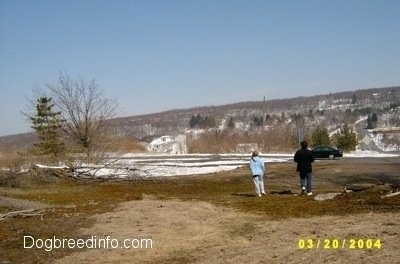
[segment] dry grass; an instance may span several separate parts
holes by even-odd
[[[11,151],[9,152],[0,152],[0,168],[7,168],[12,171],[15,171],[19,169],[24,162],[24,157],[16,152],[17,151]]]
[[[114,137],[109,140],[110,146],[110,150],[113,151],[120,153],[141,153],[147,150],[145,146],[137,140],[130,138],[132,137],[125,136],[127,137],[118,137],[116,138]]]
[[[115,181],[101,182],[67,180],[48,175],[42,175],[32,179],[32,175],[1,175],[0,180],[0,196],[4,196],[42,202],[52,207],[41,215],[27,218],[17,218],[1,220],[0,243],[2,254],[0,261],[4,260],[21,263],[46,263],[71,253],[71,251],[63,250],[48,252],[37,249],[30,250],[28,254],[21,254],[23,247],[22,236],[27,235],[38,237],[51,237],[55,235],[59,237],[79,237],[82,228],[89,228],[96,220],[90,216],[106,213],[112,214],[120,203],[128,201],[137,201],[149,196],[157,203],[174,200],[189,202],[195,207],[210,203],[221,209],[238,210],[245,214],[257,215],[266,221],[275,221],[285,219],[340,215],[349,215],[374,212],[398,213],[400,208],[400,196],[381,200],[380,195],[388,191],[383,188],[371,188],[359,193],[350,193],[329,201],[318,202],[309,197],[288,195],[268,194],[267,197],[259,198],[251,196],[254,189],[246,167],[233,171],[200,176],[150,179],[120,182]],[[356,168],[352,164],[333,167],[329,162],[315,165],[315,193],[341,191],[344,184],[365,183],[387,183],[394,186],[398,181],[399,164],[368,165],[364,163]],[[266,182],[268,192],[278,191],[290,189],[294,191],[298,190],[298,179],[292,164],[269,164]],[[247,237],[256,227],[242,218],[231,226],[228,233],[234,236]],[[180,253],[168,256],[172,263],[188,263],[187,252],[193,252],[193,248],[181,248],[182,252],[178,252],[179,244],[172,251]],[[0,204],[0,213],[8,212],[16,209]],[[8,182],[19,180],[19,184],[14,186]]]

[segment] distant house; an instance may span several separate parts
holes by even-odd
[[[177,137],[167,136],[162,136],[153,140],[148,146],[148,150],[155,153],[159,153],[178,154],[186,154],[187,152],[186,137],[185,135],[178,135]]]

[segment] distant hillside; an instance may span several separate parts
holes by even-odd
[[[387,110],[393,106],[400,105],[400,86],[393,86],[395,87],[375,88],[318,95],[307,97],[299,97],[261,101],[239,102],[225,105],[213,106],[194,107],[185,109],[175,109],[162,112],[143,115],[121,117],[109,120],[108,127],[114,135],[129,136],[135,137],[141,140],[162,135],[176,135],[184,132],[190,128],[189,123],[190,119],[195,115],[211,116],[218,122],[232,118],[236,122],[240,122],[244,124],[252,124],[254,117],[267,115],[272,116],[279,116],[284,115],[288,117],[295,114],[307,116],[312,115],[316,113],[323,114],[328,123],[333,127],[343,121],[346,113],[358,111],[355,115]],[[21,148],[30,145],[35,139],[35,133],[27,133],[10,136],[0,137],[0,145],[2,152],[10,148],[15,147]],[[319,122],[318,119],[312,118],[312,122]]]
[[[124,134],[133,135],[139,138],[143,138],[153,135],[161,135],[181,133],[189,128],[189,121],[193,115],[208,115],[213,117],[218,121],[232,117],[237,121],[249,122],[255,116],[265,114],[274,115],[280,115],[284,113],[288,116],[295,113],[307,113],[311,111],[319,110],[327,112],[331,110],[341,110],[341,111],[367,108],[371,111],[388,107],[392,104],[400,104],[400,86],[394,86],[396,87],[376,88],[319,95],[307,97],[299,97],[261,101],[257,101],[241,102],[216,106],[210,106],[196,107],[184,109],[177,109],[163,112],[144,115],[121,117],[110,121],[110,125],[116,134]]]
[[[11,152],[15,150],[18,150],[23,149],[31,145],[36,139],[37,138],[35,133],[22,133],[24,134],[19,134],[0,137],[0,153],[6,153]]]

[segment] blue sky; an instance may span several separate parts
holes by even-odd
[[[313,95],[368,88],[400,85],[400,1],[378,0],[293,1],[243,0],[137,0],[125,1],[61,0],[43,1],[0,0],[0,136],[31,131],[30,124],[24,120],[21,111],[27,111],[27,97],[32,97],[34,88],[45,88],[47,84],[56,84],[60,70],[75,79],[81,77],[87,80],[94,80],[104,90],[107,97],[116,99],[119,105],[118,116],[126,116],[158,112],[171,109],[224,104],[243,101],[282,98]]]

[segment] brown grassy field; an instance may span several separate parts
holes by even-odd
[[[140,179],[129,181],[79,181],[60,178],[53,175],[1,173],[0,182],[0,215],[19,210],[36,209],[29,215],[18,215],[0,220],[0,263],[244,263],[369,263],[397,263],[400,256],[398,249],[399,237],[400,195],[381,199],[381,196],[400,188],[400,163],[341,163],[323,161],[315,164],[314,181],[314,195],[333,192],[342,192],[344,186],[355,185],[366,189],[359,192],[342,194],[331,200],[315,201],[312,197],[293,195],[298,193],[298,177],[293,164],[280,163],[268,164],[266,180],[267,197],[253,197],[253,186],[247,168],[207,175],[184,177]],[[87,241],[90,237],[115,239],[119,243],[117,248],[97,249],[71,247],[57,248],[42,245],[24,248],[24,235],[51,243],[50,238],[81,240]],[[137,242],[142,240],[152,242],[152,248],[121,248],[123,242],[127,239]]]

